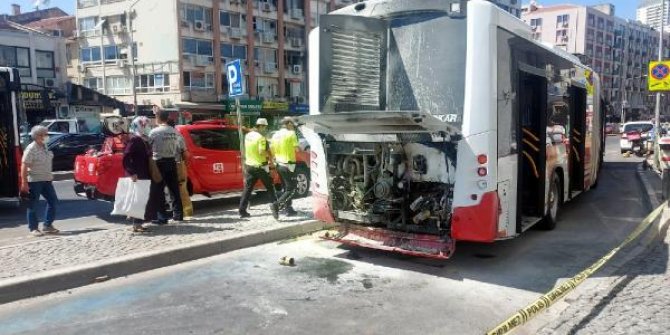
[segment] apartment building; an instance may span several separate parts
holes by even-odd
[[[636,20],[642,23],[650,26],[659,32],[663,25],[667,32],[670,21],[670,2],[667,1],[663,9],[662,0],[641,0],[636,11]]]
[[[603,84],[604,96],[609,106],[609,115],[619,117],[625,110],[627,119],[648,117],[653,114],[655,100],[646,88],[646,78],[648,62],[657,58],[659,33],[648,26],[634,21],[621,19],[615,16],[614,6],[608,4],[590,7],[573,5],[559,5],[543,7],[531,6],[522,15],[522,19],[530,25],[535,39],[552,44],[574,54],[581,55],[582,61],[601,75]]]
[[[489,0],[489,1],[494,3],[499,7],[517,17],[520,17],[522,12],[522,7],[521,0]]]
[[[354,2],[348,0],[78,0],[76,12],[77,22],[77,52],[71,51],[69,74],[71,80],[137,107],[155,105],[187,112],[188,115],[222,113],[231,108],[224,64],[234,59],[244,59],[243,71],[247,94],[245,106],[251,109],[283,111],[303,109],[307,102],[307,34],[318,22],[318,15]]]

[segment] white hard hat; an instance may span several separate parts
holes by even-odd
[[[268,126],[268,123],[266,119],[264,118],[258,118],[256,121],[256,125],[259,125]]]

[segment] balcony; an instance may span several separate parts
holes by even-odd
[[[296,20],[300,20],[304,19],[303,9],[299,9],[295,8],[297,9],[291,9],[289,10],[290,14],[290,18]]]
[[[268,62],[263,64],[263,72],[266,74],[275,74],[277,70],[277,64]]]

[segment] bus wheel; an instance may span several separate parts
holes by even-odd
[[[548,200],[548,208],[544,218],[540,224],[539,228],[546,230],[553,230],[556,226],[559,209],[561,204],[560,185],[560,180],[557,175],[553,175],[551,186],[549,193]]]

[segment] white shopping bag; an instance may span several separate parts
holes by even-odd
[[[150,190],[151,180],[138,180],[135,182],[131,182],[131,191],[129,197],[127,198],[126,205],[124,208],[127,216],[130,217],[140,219],[144,219],[146,206],[148,202]]]
[[[131,187],[133,183],[131,178],[127,177],[125,178],[121,178],[118,180],[115,195],[114,208],[110,215],[121,215],[125,216],[127,214],[125,210],[126,204],[130,195],[131,191]]]

